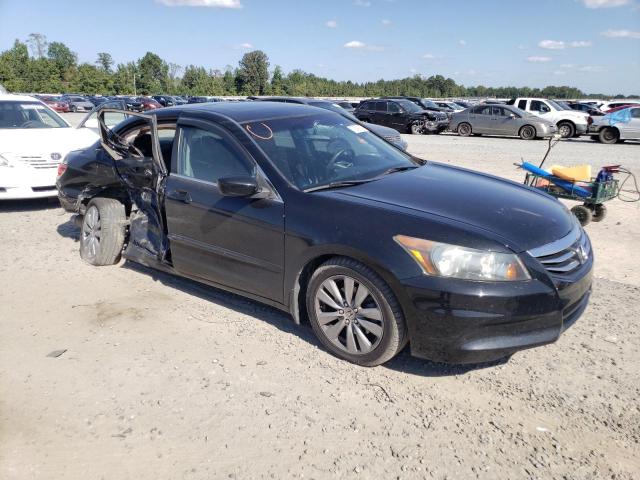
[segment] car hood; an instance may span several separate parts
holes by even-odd
[[[93,131],[87,128],[70,128],[60,128],[0,129],[0,154],[27,155],[39,155],[49,157],[54,153],[59,153],[62,159],[70,151],[90,146],[98,139],[98,135]]]
[[[568,234],[575,225],[572,215],[560,202],[547,195],[520,184],[492,176],[432,162],[420,168],[388,175],[378,180],[334,191],[336,195],[362,199],[395,210],[413,215],[437,216],[472,226],[491,233],[494,239],[499,238],[507,247],[520,252],[552,242]]]

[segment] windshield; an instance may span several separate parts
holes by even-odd
[[[436,104],[431,100],[426,99],[422,99],[421,101],[424,106],[429,108],[438,109],[439,109],[438,105]]]
[[[360,125],[353,122],[341,115],[327,113],[310,116],[276,119],[242,124],[245,129],[284,176],[293,184],[303,190],[325,186],[338,182],[359,181],[373,179],[391,169],[398,168],[408,168],[419,166],[412,158],[395,148]]]
[[[572,110],[570,106],[565,102],[559,101],[558,102],[554,101],[549,101],[552,103],[556,104],[562,110]]]
[[[557,110],[565,110],[569,108],[565,108],[558,103],[552,100],[547,100],[547,104],[548,103]]]
[[[406,111],[410,113],[420,112],[424,109],[421,108],[413,102],[408,100],[396,100],[397,103]]]
[[[68,124],[57,114],[39,102],[12,102],[0,102],[0,129],[44,128],[69,128]]]

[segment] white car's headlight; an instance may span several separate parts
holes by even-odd
[[[503,253],[480,250],[401,235],[395,235],[394,240],[407,251],[418,264],[426,275],[481,281],[521,281],[531,279],[529,273],[517,255],[508,253]]]
[[[13,166],[8,158],[0,154],[0,167],[8,167]]]

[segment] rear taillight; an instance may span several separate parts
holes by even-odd
[[[57,172],[57,177],[60,177],[66,172],[67,168],[67,164],[63,163],[61,163],[58,165]]]

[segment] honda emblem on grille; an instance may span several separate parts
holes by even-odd
[[[61,159],[61,154],[56,152],[52,153],[51,152],[50,156],[52,160],[57,161]]]

